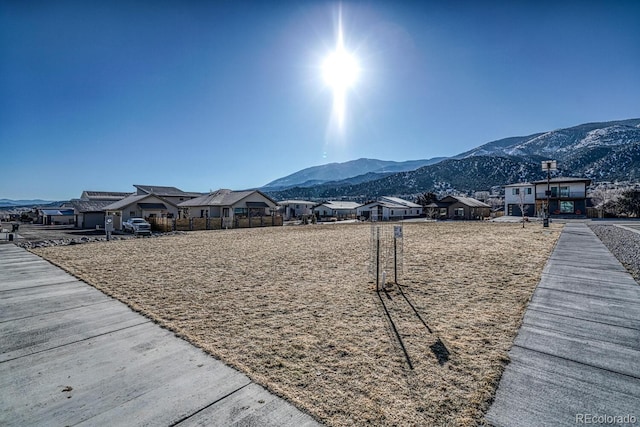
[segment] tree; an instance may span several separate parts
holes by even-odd
[[[591,199],[593,204],[598,210],[600,219],[601,218],[605,217],[607,213],[617,210],[616,203],[621,194],[621,190],[619,189],[605,188],[599,187],[592,191],[591,195]]]
[[[525,228],[525,222],[526,214],[528,210],[529,207],[526,203],[526,187],[520,187],[518,193],[518,205],[520,209],[522,216],[522,227]]]
[[[426,211],[427,218],[433,219],[437,219],[436,216],[437,211],[438,213],[438,208],[432,207],[428,207],[427,206]]]
[[[431,192],[426,192],[417,196],[416,201],[416,203],[421,205],[423,207],[428,205],[437,201],[437,196],[435,193]]]
[[[631,188],[630,189],[624,190],[619,197],[616,202],[616,207],[618,212],[626,214],[630,216],[640,217],[640,190]]]

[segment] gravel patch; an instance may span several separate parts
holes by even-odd
[[[590,223],[590,227],[598,237],[612,253],[627,269],[636,281],[640,283],[640,234],[616,226],[611,224],[596,224]]]
[[[107,240],[105,236],[93,237],[83,236],[85,237],[73,238],[47,239],[42,240],[22,241],[15,242],[15,245],[27,249],[32,249],[59,246],[76,245],[85,243],[106,242]],[[154,233],[149,236],[119,235],[111,236],[110,240],[113,241],[126,240],[138,238],[155,238],[163,236],[176,235],[181,235],[187,232],[176,231],[175,232],[161,233]]]

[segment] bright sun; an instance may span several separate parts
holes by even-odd
[[[325,60],[323,66],[323,73],[325,82],[335,90],[345,90],[353,85],[357,80],[359,73],[359,67],[356,59],[344,50],[344,48],[340,48],[329,55]]]
[[[330,53],[323,62],[322,66],[323,76],[326,84],[331,87],[333,94],[333,114],[340,129],[343,127],[346,107],[346,94],[348,89],[355,85],[358,79],[360,72],[360,67],[356,58],[347,51],[344,46],[341,20],[340,18],[338,29],[338,34],[336,47],[334,52]]]

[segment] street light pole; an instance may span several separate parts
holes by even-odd
[[[550,207],[550,198],[551,194],[550,185],[550,172],[557,169],[557,162],[554,160],[550,160],[548,161],[542,161],[542,170],[547,172],[547,184],[546,197],[547,201],[545,211],[545,216],[543,220],[543,227],[549,227]]]

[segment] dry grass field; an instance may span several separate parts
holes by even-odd
[[[482,425],[483,415],[491,401],[526,306],[561,229],[557,224],[546,230],[539,225],[455,222],[435,223],[404,223],[404,268],[400,288],[395,285],[378,297],[373,279],[368,273],[371,227],[367,224],[345,224],[192,232],[184,235],[36,249],[37,253],[172,330],[329,425]],[[408,363],[383,309],[382,298],[402,337],[414,369]],[[407,300],[417,309],[426,326],[416,316]]]

